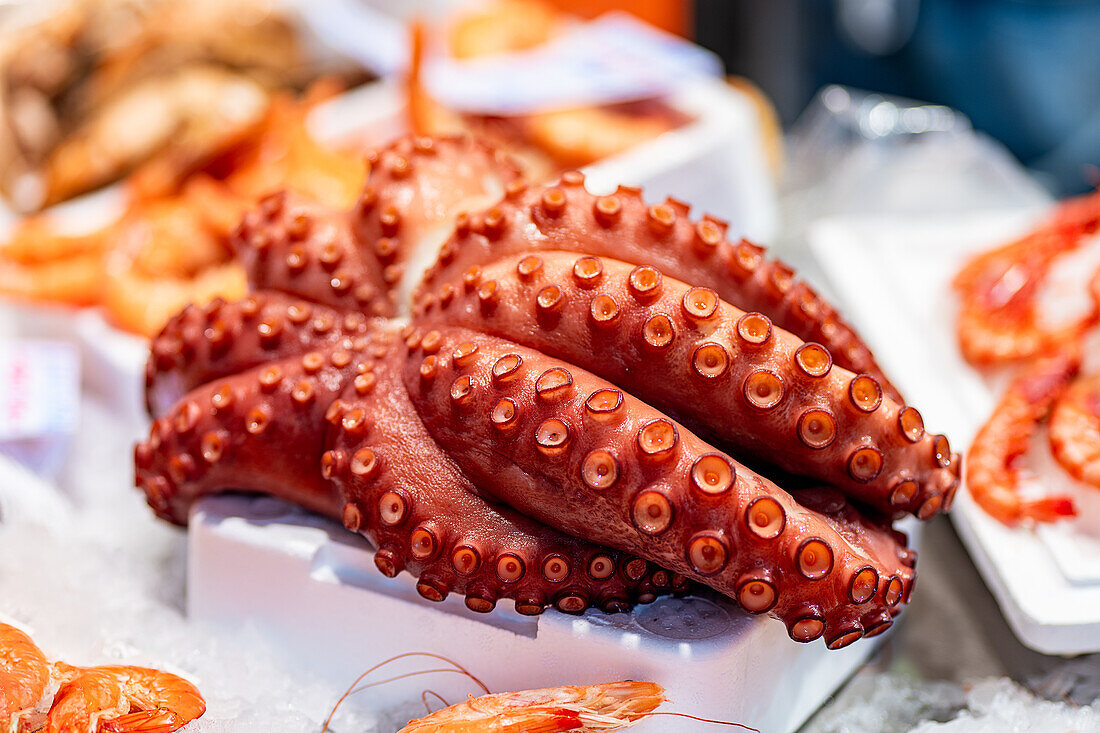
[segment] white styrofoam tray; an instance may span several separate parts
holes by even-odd
[[[195,619],[232,629],[248,623],[279,641],[288,655],[336,684],[348,684],[366,669],[392,656],[409,652],[431,652],[451,658],[479,676],[495,692],[632,679],[661,683],[673,704],[661,708],[746,724],[770,733],[794,731],[851,675],[885,636],[864,640],[839,651],[828,651],[822,641],[801,645],[790,640],[783,625],[773,619],[749,616],[718,595],[661,599],[628,613],[608,614],[591,609],[579,618],[550,609],[536,618],[519,615],[505,602],[490,614],[473,614],[456,595],[436,605],[420,598],[408,573],[391,580],[377,572],[369,544],[341,526],[273,499],[224,496],[202,499],[192,511],[189,530],[188,615]],[[361,702],[382,708],[399,700],[415,700],[428,687],[452,701],[476,691],[464,680],[436,676],[399,681],[366,691]],[[695,731],[698,724],[661,716],[638,724],[637,731]],[[920,528],[906,526],[916,547]]]
[[[965,451],[995,405],[998,391],[964,361],[957,348],[955,326],[957,304],[949,282],[968,254],[985,250],[1025,233],[1044,212],[1008,210],[973,213],[934,221],[913,217],[846,217],[820,221],[810,232],[810,248],[843,299],[843,310],[865,338],[908,399],[921,410],[929,429],[947,434],[956,450]],[[1100,555],[1095,534],[1100,508],[1096,501],[1082,506],[1082,519],[1038,528],[1008,528],[985,513],[965,490],[960,492],[950,517],[1017,637],[1028,647],[1047,654],[1074,654],[1100,651]]]

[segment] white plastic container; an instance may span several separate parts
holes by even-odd
[[[346,685],[372,665],[406,652],[430,652],[451,658],[481,678],[494,692],[624,680],[652,681],[664,686],[671,704],[663,709],[742,723],[772,733],[794,731],[853,673],[885,636],[862,641],[839,651],[828,651],[822,641],[803,645],[789,640],[784,625],[772,619],[748,616],[720,596],[661,599],[628,613],[608,614],[591,609],[579,618],[550,609],[536,618],[519,615],[504,603],[490,614],[473,614],[455,595],[437,605],[420,598],[408,573],[390,580],[376,570],[368,543],[340,526],[273,499],[226,496],[203,499],[191,512],[188,567],[188,616],[232,628],[246,620],[279,641],[287,655],[339,685]],[[477,691],[465,680],[450,674],[407,679],[364,691],[360,702],[382,710],[396,701],[416,700],[427,687],[453,702]],[[660,716],[637,725],[638,733],[697,730],[698,723]],[[399,671],[443,666],[431,660]],[[397,668],[369,681],[397,674]]]
[[[844,312],[862,333],[900,389],[920,409],[929,429],[947,434],[955,450],[965,451],[996,403],[997,392],[963,360],[955,341],[956,302],[949,282],[968,254],[986,250],[1026,232],[1045,211],[1004,210],[952,217],[934,221],[910,217],[848,217],[822,221],[812,229],[809,245],[844,301]],[[1080,654],[1100,651],[1100,548],[1091,528],[1071,521],[1034,529],[1006,527],[977,506],[966,491],[961,491],[950,517],[1018,639],[1031,649],[1048,654]],[[1081,508],[1097,517],[1100,505]]]

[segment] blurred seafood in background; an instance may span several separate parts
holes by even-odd
[[[350,206],[367,172],[360,155],[331,150],[314,141],[305,127],[309,110],[341,89],[338,83],[323,80],[313,85],[300,102],[285,92],[275,96],[263,115],[246,136],[208,156],[200,168],[182,168],[163,158],[151,159],[126,179],[127,209],[120,219],[100,230],[76,236],[57,232],[44,213],[21,221],[7,243],[0,245],[0,294],[77,305],[102,305],[111,323],[133,333],[150,336],[160,330],[169,317],[190,302],[205,304],[217,297],[240,298],[247,288],[242,269],[233,260],[229,237],[246,210],[262,196],[285,187],[331,205]]]
[[[1065,354],[1038,360],[1012,382],[989,418],[975,437],[968,455],[967,481],[972,498],[989,513],[1006,525],[1015,525],[1025,520],[1048,522],[1074,516],[1078,513],[1070,496],[1054,496],[1026,499],[1020,495],[1018,459],[1029,450],[1033,434],[1050,413],[1052,405],[1079,370],[1080,360],[1079,354]]]
[[[1077,516],[1078,510],[1071,494],[1042,494],[1024,498],[1021,493],[1021,475],[1028,453],[1038,448],[1033,436],[1040,434],[1060,466],[1079,483],[1100,486],[1100,376],[1094,338],[1100,315],[1100,243],[1094,235],[1100,227],[1100,191],[1060,203],[1046,220],[1021,238],[970,258],[952,281],[960,300],[957,334],[962,355],[975,367],[1009,369],[1015,375],[990,417],[978,433],[970,449],[967,484],[972,497],[988,514],[1011,526],[1024,521],[1049,522]]]
[[[496,0],[453,17],[437,39],[423,23],[413,25],[412,58],[407,79],[411,131],[421,135],[472,132],[518,159],[531,180],[547,180],[567,169],[582,167],[625,151],[690,122],[690,118],[658,96],[607,104],[573,106],[509,115],[474,113],[449,109],[430,95],[423,81],[425,55],[437,50],[458,61],[485,60],[499,55],[527,51],[542,46],[566,30],[573,19],[539,0]]]
[[[1054,313],[1052,318],[1044,318],[1043,291],[1049,289],[1052,270],[1061,257],[1086,247],[1100,254],[1100,244],[1087,239],[1100,227],[1100,192],[1063,202],[1044,223],[1020,239],[971,258],[955,277],[953,284],[962,302],[957,330],[960,347],[967,360],[976,366],[990,366],[1014,363],[1047,353],[1065,343],[1074,341],[1098,321],[1097,303],[1089,301],[1086,307],[1068,317],[1066,313]],[[1089,296],[1090,288],[1086,283],[1077,283],[1081,296]],[[1092,267],[1100,267],[1099,259]]]
[[[151,159],[182,171],[200,165],[211,155],[248,135],[263,119],[273,93],[280,90],[300,91],[321,74],[339,72],[345,80],[362,79],[364,75],[332,59],[317,58],[289,19],[263,0],[186,0],[76,0],[60,3],[27,3],[19,17],[11,19],[0,40],[0,192],[17,210],[33,211],[111,182]]]

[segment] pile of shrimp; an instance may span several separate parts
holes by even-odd
[[[153,669],[121,665],[78,667],[58,661],[51,664],[38,646],[23,631],[0,622],[0,732],[7,733],[170,733],[205,714],[206,703],[196,687],[181,677]]]
[[[287,188],[339,207],[351,207],[367,173],[360,155],[348,155],[322,146],[307,133],[306,115],[315,105],[340,91],[332,82],[318,82],[300,101],[286,95],[275,98],[259,124],[214,156],[198,163],[177,160],[167,155],[156,158],[134,171],[125,181],[127,208],[118,220],[97,231],[75,236],[61,233],[45,213],[21,221],[6,243],[0,244],[0,295],[77,306],[102,306],[112,324],[138,335],[155,335],[173,314],[189,303],[207,303],[219,297],[232,300],[245,296],[246,280],[242,267],[232,259],[230,235],[248,208],[263,195]]]
[[[1091,346],[1100,328],[1100,268],[1074,294],[1071,287],[1051,284],[1059,266],[1078,268],[1091,257],[1095,268],[1100,245],[1093,236],[1100,228],[1100,195],[1099,191],[1061,203],[1047,220],[1022,238],[969,259],[952,282],[961,302],[957,331],[961,352],[972,365],[985,369],[1009,369],[1012,379],[989,418],[973,440],[968,456],[967,486],[973,499],[989,514],[1009,526],[1035,522],[1050,522],[1077,516],[1078,510],[1072,496],[1064,494],[1028,499],[1021,494],[1021,461],[1044,421],[1051,453],[1064,470],[1077,480],[1100,489],[1100,374],[1088,373],[1089,362],[1099,356]],[[1054,324],[1043,315],[1042,298],[1048,289],[1064,300],[1075,295],[1086,303],[1083,311]]]

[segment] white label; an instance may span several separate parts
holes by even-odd
[[[79,406],[79,358],[75,347],[64,343],[29,341],[7,341],[0,344],[0,442],[30,439],[75,432]]]
[[[425,66],[425,83],[431,95],[452,109],[476,113],[514,115],[548,109],[613,103],[669,94],[701,76],[722,75],[722,62],[712,53],[677,36],[656,29],[625,13],[614,11],[587,23],[578,23],[546,43],[530,50],[462,61],[440,58],[429,59]],[[404,73],[409,57],[408,29],[404,23],[364,5],[346,0],[322,0],[303,10],[306,20],[324,42],[383,76]]]

